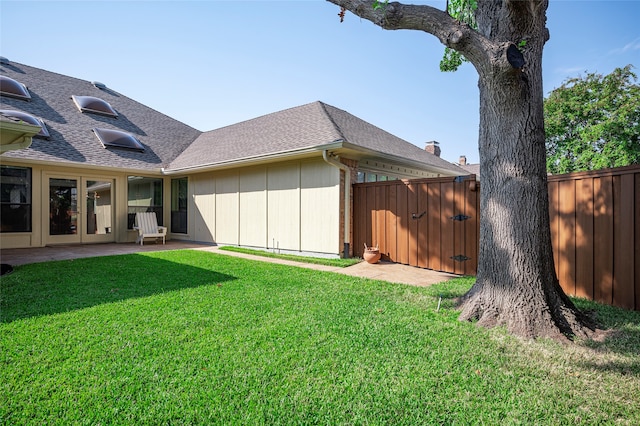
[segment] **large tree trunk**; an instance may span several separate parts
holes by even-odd
[[[480,103],[480,128],[479,141],[481,188],[480,248],[477,281],[470,291],[461,300],[461,320],[477,319],[479,325],[491,326],[505,324],[511,333],[526,337],[588,336],[595,327],[575,307],[560,288],[555,272],[550,233],[546,167],[545,137],[543,116],[542,51],[547,38],[545,2],[483,2],[478,3],[477,18],[480,31],[493,36],[494,41],[518,43],[523,39],[524,67],[519,69],[520,63],[506,68],[504,59],[486,62],[476,67],[479,73]]]
[[[477,281],[469,292],[460,299],[461,320],[478,320],[479,325],[488,326],[505,325],[511,333],[527,338],[544,337],[559,338],[590,335],[596,328],[571,302],[560,287],[555,272],[549,226],[541,62],[543,47],[548,38],[546,23],[547,0],[479,0],[476,14],[477,32],[430,6],[416,6],[388,3],[382,12],[373,8],[370,0],[329,0],[386,29],[413,29],[425,31],[436,36],[447,46],[461,52],[475,67],[479,75],[480,103],[480,130],[479,141],[481,188],[480,248]]]

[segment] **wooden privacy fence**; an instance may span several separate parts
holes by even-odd
[[[467,275],[475,275],[477,268],[479,224],[478,216],[479,206],[479,187],[474,176],[456,178],[444,178],[355,184],[353,188],[354,206],[354,254],[361,257],[365,245],[378,245],[383,259],[414,266]]]
[[[640,165],[593,172],[583,172],[549,177],[548,182],[552,241],[556,271],[561,285],[566,293],[629,309],[640,310]]]
[[[640,310],[640,165],[614,169],[550,176],[548,180],[551,232],[556,272],[561,285],[566,293],[630,309]],[[475,275],[477,270],[479,231],[479,186],[475,181],[475,175],[462,178],[446,178],[355,184],[353,188],[354,204],[354,254],[361,257],[364,245],[378,245],[385,260],[457,274]]]

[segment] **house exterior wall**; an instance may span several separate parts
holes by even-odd
[[[193,241],[260,248],[277,249],[285,251],[318,253],[336,255],[340,252],[339,214],[340,210],[340,179],[339,170],[320,159],[284,162],[266,166],[241,168],[233,171],[201,173],[190,177],[192,222],[189,238]]]
[[[341,252],[341,187],[340,170],[319,159],[313,159],[283,162],[270,165],[188,175],[188,233],[184,234],[169,233],[168,238],[210,243],[336,255]],[[32,232],[0,233],[1,248],[19,248],[38,247],[55,244],[114,242],[120,243],[136,241],[136,231],[127,229],[128,176],[145,174],[122,171],[108,171],[77,167],[58,167],[54,165],[29,165],[22,163],[11,164],[3,161],[3,165],[12,165],[31,168]],[[112,183],[110,195],[102,195],[95,210],[100,213],[94,226],[100,229],[110,227],[110,234],[88,235],[79,231],[78,235],[49,236],[49,178],[65,178],[78,180],[78,201],[83,197],[84,183],[88,181],[107,181]],[[170,223],[171,180],[174,176],[158,176],[147,176],[163,178],[163,221],[167,227]],[[113,210],[109,212],[109,204],[113,204]],[[81,216],[86,212],[79,208]],[[79,226],[86,227],[84,220]]]
[[[26,167],[31,168],[31,232],[0,232],[0,247],[5,248],[18,248],[41,247],[46,245],[72,243],[128,242],[135,241],[136,235],[135,231],[127,229],[127,176],[131,174],[124,171],[109,171],[92,168],[76,167],[69,167],[41,164],[29,164],[7,161],[3,158],[2,164],[7,166]],[[79,230],[75,235],[53,236],[49,235],[49,181],[52,178],[72,179],[77,181],[78,187]],[[112,184],[109,193],[101,192],[95,208],[96,218],[95,224],[88,225],[86,215],[87,211],[82,199],[88,181],[104,181]],[[100,229],[109,228],[109,234],[89,234],[83,231],[87,229]],[[109,205],[114,205],[112,210]]]

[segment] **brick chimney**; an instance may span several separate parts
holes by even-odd
[[[440,157],[441,151],[440,147],[439,146],[439,142],[435,141],[430,141],[426,143],[425,149],[427,152],[437,156]]]
[[[459,165],[465,165],[467,164],[467,160],[466,156],[462,155],[459,158]]]

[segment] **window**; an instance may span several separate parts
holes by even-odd
[[[141,152],[144,152],[145,149],[139,140],[129,133],[112,129],[94,128],[93,131],[104,148],[113,147],[130,150]]]
[[[49,139],[50,135],[43,120],[26,113],[20,111],[10,110],[0,110],[0,114],[8,117],[12,117],[33,125],[39,126],[41,129],[39,133],[34,136],[45,139]]]
[[[31,168],[6,166],[0,166],[0,232],[31,232],[31,213],[32,209],[31,202]]]
[[[171,179],[171,233],[178,233],[187,234],[187,211],[188,189],[188,178]]]
[[[26,100],[30,100],[31,97],[25,85],[13,79],[3,75],[0,75],[0,94],[10,97]]]
[[[155,178],[136,176],[128,176],[128,229],[133,229],[136,212],[155,212],[157,217],[158,225],[163,225],[163,181],[159,178]]]
[[[80,96],[72,95],[72,98],[78,109],[82,112],[86,112],[109,116],[112,117],[117,118],[118,114],[116,112],[109,103],[99,98],[90,96]]]

